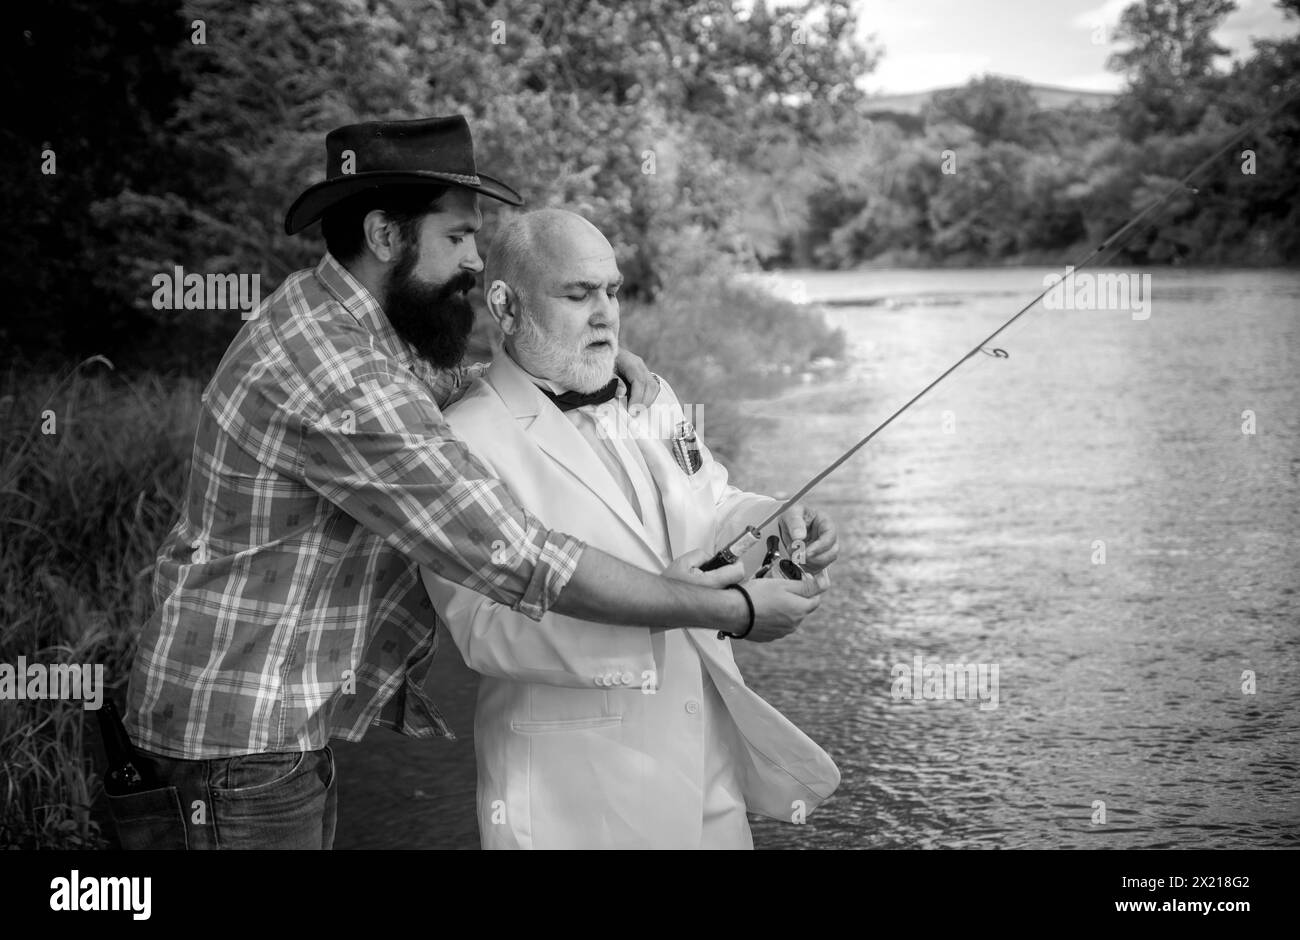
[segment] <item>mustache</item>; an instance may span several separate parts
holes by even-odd
[[[476,286],[477,280],[474,275],[466,271],[461,271],[442,287],[440,294],[445,298],[457,293],[466,294]]]

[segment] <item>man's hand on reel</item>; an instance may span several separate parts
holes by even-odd
[[[753,607],[753,626],[746,633],[744,624],[731,633],[742,633],[745,640],[763,643],[779,639],[797,630],[803,620],[819,606],[822,588],[815,579],[789,580],[778,578],[743,581],[745,568],[739,562],[708,572],[699,571],[699,566],[713,556],[706,550],[692,550],[675,559],[663,572],[668,577],[705,587],[724,588],[733,584],[740,584]]]

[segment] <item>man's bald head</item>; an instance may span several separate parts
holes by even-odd
[[[498,280],[513,289],[525,306],[529,306],[539,291],[556,286],[547,284],[555,275],[598,264],[613,262],[614,252],[611,245],[594,225],[576,213],[558,208],[546,208],[519,215],[507,222],[495,235],[486,265],[485,282],[490,291]]]

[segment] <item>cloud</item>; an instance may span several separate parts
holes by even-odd
[[[1124,79],[1122,75],[1109,71],[1096,71],[1089,73],[1070,75],[1057,82],[1052,83],[1068,88],[1092,91],[1117,92],[1124,86]]]
[[[888,3],[877,0],[861,0],[857,5],[858,18],[857,36],[860,40],[873,33],[880,38],[895,38],[921,36],[938,25],[933,15],[909,4]]]
[[[970,79],[991,70],[992,55],[973,53],[913,53],[886,55],[869,78],[867,86],[870,91],[896,94],[964,84]]]
[[[1275,5],[1265,0],[1238,0],[1239,9],[1228,16],[1214,36],[1220,43],[1229,48],[1234,57],[1248,56],[1253,52],[1251,40],[1267,38],[1279,39],[1294,35],[1295,20],[1288,21],[1282,11]]]
[[[1133,0],[1105,0],[1101,4],[1077,15],[1070,20],[1070,24],[1073,28],[1090,30],[1094,29],[1099,25],[1113,26],[1118,24],[1121,15],[1126,8],[1132,4]]]

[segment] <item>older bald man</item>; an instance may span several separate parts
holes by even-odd
[[[467,664],[482,675],[475,720],[480,834],[484,848],[753,848],[746,811],[801,822],[838,785],[839,772],[825,752],[743,683],[730,644],[711,629],[605,628],[550,612],[536,625],[506,607],[425,569],[423,583]],[[700,564],[731,534],[769,514],[776,502],[727,485],[727,472],[700,442],[698,460],[675,458],[670,436],[685,431],[681,405],[664,382],[655,413],[628,414],[626,392],[612,369],[618,348],[620,274],[611,245],[590,222],[563,210],[545,210],[517,217],[497,235],[487,265],[488,304],[505,338],[490,368],[447,413],[448,423],[530,511],[624,561],[659,574],[679,555]],[[781,520],[789,538],[808,538],[808,566],[819,573],[836,558],[836,532],[825,516],[798,507]],[[801,590],[794,582],[750,581],[744,591]],[[773,639],[760,625],[746,639]]]

